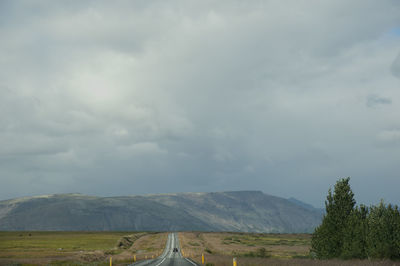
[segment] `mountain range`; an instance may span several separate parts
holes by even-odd
[[[89,196],[81,194],[59,194],[20,198],[0,201],[0,230],[4,231],[15,230],[28,230],[101,231],[218,231],[284,233],[303,233],[312,232],[316,226],[320,224],[322,217],[322,211],[295,199],[286,199],[265,194],[260,191],[234,191],[232,192],[189,193],[141,195],[113,197],[105,197]]]

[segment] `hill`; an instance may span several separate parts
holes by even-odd
[[[314,209],[296,204],[286,199],[265,194],[259,191],[238,191],[236,192],[195,193],[161,194],[138,196],[110,197],[98,197],[79,194],[60,194],[13,199],[0,202],[0,230],[55,230],[78,231],[84,230],[95,231],[194,231],[232,231],[255,232],[272,232],[285,233],[310,232],[321,222],[321,213],[318,209]]]

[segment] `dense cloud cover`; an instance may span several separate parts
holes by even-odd
[[[257,189],[273,195],[298,198],[322,207],[328,188],[340,177],[352,176],[351,182],[358,201],[375,204],[380,198],[399,204],[400,162],[400,1],[349,1],[105,1],[10,1],[0,1],[0,163],[0,199],[29,195],[72,192],[100,195],[120,195],[167,192]]]

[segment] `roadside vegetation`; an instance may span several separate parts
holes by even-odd
[[[35,231],[31,232],[0,232],[0,265],[97,265],[109,265],[109,257],[113,257],[113,265],[126,265],[133,262],[133,256],[136,255],[137,260],[148,258],[158,255],[164,249],[167,237],[167,233],[126,232],[42,232]]]
[[[312,240],[312,244],[311,255],[321,259],[337,258],[348,259],[356,258],[361,259],[387,259],[396,260],[400,259],[400,214],[398,206],[389,204],[387,206],[382,200],[378,206],[368,207],[364,205],[356,206],[353,193],[349,184],[350,178],[338,180],[334,188],[334,192],[329,190],[326,202],[326,213],[320,226],[316,228]]]
[[[184,255],[201,264],[201,257],[203,253],[205,257],[205,265],[232,265],[232,260],[235,256],[239,265],[285,265],[283,264],[276,264],[276,262],[281,263],[309,257],[309,252],[311,244],[311,234],[272,234],[250,233],[239,233],[193,232],[178,233]]]
[[[308,257],[311,240],[311,235],[307,234],[270,234],[248,233],[220,233],[188,232],[179,233],[179,238],[183,249],[185,253],[196,256],[199,256],[203,253],[207,255],[226,255],[240,257],[257,257],[265,258],[269,257],[280,258]]]
[[[310,253],[312,234],[269,234],[247,233],[183,232],[178,234],[184,255],[190,258],[200,264],[202,254],[204,254],[205,260],[205,265],[214,266],[229,266],[233,265],[233,258],[236,258],[238,266],[286,265],[321,265],[325,266],[338,265],[367,265],[388,265],[386,266],[400,265],[398,262],[387,260],[370,260],[372,261],[357,259],[345,260],[339,259],[319,260],[311,257]]]

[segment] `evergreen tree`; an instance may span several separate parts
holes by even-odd
[[[316,257],[320,259],[333,258],[334,256],[335,250],[332,244],[333,242],[333,237],[335,233],[331,221],[331,217],[325,214],[322,221],[321,225],[316,228],[312,236],[311,245],[311,254],[315,254]]]
[[[367,237],[367,243],[368,247],[367,252],[369,257],[374,258],[379,258],[381,259],[386,258],[395,259],[400,258],[400,213],[398,207],[390,205],[386,206],[382,200],[379,205],[371,207],[371,210],[368,219],[368,225],[369,229]]]
[[[398,206],[385,205],[382,200],[379,205],[368,208],[364,205],[354,208],[355,202],[353,198],[354,196],[349,185],[349,178],[338,180],[334,188],[334,194],[330,189],[325,203],[326,209],[326,213],[323,218],[321,225],[317,227],[312,237],[311,246],[311,251],[318,258],[332,258],[339,257],[347,259],[354,258],[362,259],[367,257],[377,259],[400,259],[400,212]]]
[[[352,212],[347,221],[343,237],[343,245],[341,255],[341,257],[346,259],[357,258],[362,259],[367,257],[366,249],[367,247],[366,240],[367,242],[368,224],[367,220],[368,214],[368,208],[362,204],[360,207],[356,207]]]
[[[311,251],[315,253],[317,258],[329,258],[340,257],[343,247],[343,243],[345,231],[349,216],[350,216],[355,206],[354,194],[351,189],[349,184],[350,178],[340,179],[335,185],[333,195],[331,189],[328,192],[327,200],[325,201],[326,213],[323,218],[322,224],[316,228],[312,238],[312,246]]]

